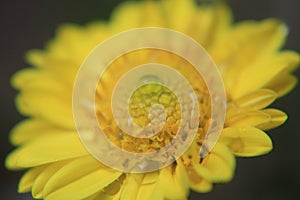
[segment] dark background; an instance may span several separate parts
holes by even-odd
[[[21,195],[17,194],[17,183],[21,173],[9,172],[3,167],[4,158],[12,148],[8,142],[8,134],[13,125],[22,119],[14,107],[14,97],[16,93],[10,86],[9,81],[12,74],[18,70],[27,66],[24,60],[24,54],[28,49],[37,48],[42,48],[47,41],[54,37],[55,27],[64,22],[73,22],[81,24],[100,19],[108,19],[110,13],[114,6],[121,2],[116,0],[109,1],[51,0],[46,1],[32,0],[21,1],[13,0],[0,0],[0,7],[0,93],[1,97],[0,112],[0,156],[1,160],[0,171],[0,198],[4,200],[9,199],[31,199],[29,194]],[[289,115],[289,119],[285,125],[269,133],[274,143],[274,150],[266,156],[246,159],[239,158],[237,162],[237,169],[233,181],[229,183],[216,185],[213,191],[207,194],[201,194],[191,193],[190,199],[205,199],[209,200],[216,199],[232,200],[239,199],[245,200],[256,199],[272,200],[281,199],[300,199],[300,150],[300,134],[298,125],[299,101],[299,85],[292,93],[276,102],[273,106],[286,111]],[[247,19],[261,19],[269,17],[274,17],[282,19],[288,24],[290,31],[285,48],[300,51],[300,0],[228,0],[229,4],[233,10],[236,21]],[[295,74],[300,77],[299,69]]]

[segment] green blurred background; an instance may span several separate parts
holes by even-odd
[[[12,74],[18,70],[27,66],[24,60],[24,54],[28,49],[37,48],[42,48],[49,39],[53,38],[56,27],[61,23],[70,22],[81,24],[101,19],[108,19],[113,8],[122,1],[118,0],[103,1],[89,0],[85,1],[81,0],[49,0],[45,1],[31,0],[22,1],[12,0],[1,0],[0,5],[0,46],[1,50],[0,59],[0,93],[1,97],[0,112],[1,121],[0,126],[0,156],[1,160],[0,173],[0,199],[18,199],[22,200],[31,199],[30,194],[21,195],[16,193],[18,180],[21,174],[20,172],[9,172],[3,167],[4,157],[14,148],[8,144],[8,134],[13,125],[22,119],[14,107],[14,97],[16,93],[9,84],[9,80]],[[189,200],[203,199],[210,200],[216,199],[225,200],[233,200],[240,199],[244,200],[257,199],[271,200],[284,199],[300,199],[300,149],[299,112],[300,92],[298,86],[292,93],[276,102],[273,107],[279,108],[289,113],[289,119],[285,125],[269,132],[274,143],[274,150],[266,156],[246,159],[241,158],[237,159],[237,169],[234,179],[230,183],[216,185],[211,193],[202,194],[191,193]],[[300,51],[300,0],[228,0],[228,4],[232,7],[236,21],[247,19],[261,19],[269,17],[280,18],[288,24],[290,32],[285,48]],[[295,74],[300,77],[299,69]]]

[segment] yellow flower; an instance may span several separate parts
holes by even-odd
[[[258,156],[269,152],[272,148],[272,143],[265,131],[281,125],[287,118],[286,114],[276,109],[266,107],[293,88],[297,80],[291,73],[299,63],[299,55],[294,51],[280,50],[287,34],[287,28],[283,23],[275,19],[269,19],[261,21],[247,21],[233,24],[230,10],[225,5],[207,5],[197,6],[191,0],[128,2],[124,3],[115,10],[109,23],[104,22],[94,23],[81,27],[74,25],[64,25],[58,30],[56,38],[47,45],[46,50],[31,50],[26,58],[33,67],[19,72],[13,77],[13,86],[20,91],[16,100],[19,111],[28,118],[14,127],[10,138],[13,145],[20,146],[7,157],[6,166],[12,170],[28,169],[20,181],[19,192],[32,192],[33,198],[58,199],[119,199],[123,200],[142,199],[187,199],[190,189],[199,192],[207,192],[211,190],[214,183],[229,182],[232,178],[235,167],[235,156]],[[79,139],[72,115],[72,90],[77,71],[85,58],[96,45],[115,34],[128,29],[147,26],[168,28],[182,32],[193,38],[205,48],[221,71],[227,94],[227,113],[223,131],[216,145],[208,155],[201,160],[198,154],[203,135],[209,123],[209,101],[202,81],[194,79],[193,88],[202,92],[201,106],[204,107],[197,136],[192,144],[182,157],[169,166],[158,171],[141,174],[125,173],[109,168],[98,161],[86,150]],[[105,106],[100,104],[98,113],[99,123],[106,127],[107,135],[123,148],[138,151],[146,150],[133,145],[133,138],[119,141],[115,131],[105,116],[100,115]],[[125,59],[132,64],[141,64],[154,52],[146,51],[129,54]],[[181,62],[167,53],[157,52],[160,62],[172,65]],[[175,115],[173,120],[168,121],[169,129],[163,130],[171,135],[177,119]],[[112,64],[110,74],[116,72],[124,60],[121,59]],[[110,87],[116,80],[109,77],[103,82]],[[135,122],[143,124],[147,123],[144,118],[137,117]],[[107,91],[99,88],[99,96],[106,97]],[[163,143],[155,142],[151,145],[160,147]],[[170,102],[168,95],[162,101]],[[161,140],[171,139],[163,135]],[[188,70],[182,71],[187,74],[192,72]],[[181,61],[185,65],[189,65]]]

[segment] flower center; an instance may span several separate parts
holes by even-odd
[[[106,70],[100,79],[96,94],[97,117],[100,125],[106,135],[111,142],[120,148],[129,152],[144,153],[154,152],[169,144],[177,134],[180,127],[182,117],[181,110],[190,105],[190,101],[184,101],[180,104],[176,96],[170,89],[159,83],[156,76],[151,75],[141,77],[140,81],[144,83],[133,92],[128,101],[128,113],[130,117],[126,120],[128,126],[135,125],[139,127],[151,127],[150,134],[148,137],[134,137],[118,126],[113,116],[111,105],[112,96],[115,86],[123,75],[135,67],[147,63],[160,63],[172,67],[185,77],[189,82],[193,89],[197,97],[197,101],[200,112],[200,117],[198,127],[198,133],[195,139],[199,142],[204,137],[203,133],[208,121],[210,117],[210,97],[205,84],[202,78],[196,71],[192,65],[177,55],[165,51],[154,49],[144,49],[128,53],[116,59]],[[179,88],[181,83],[177,82]]]
[[[162,122],[166,119],[166,121],[174,123],[175,121],[180,120],[180,106],[177,100],[175,95],[167,88],[159,84],[153,83],[149,83],[142,86],[135,91],[131,97],[129,104],[129,111],[130,115],[135,123],[141,126],[145,126],[151,122],[155,123],[155,120]]]

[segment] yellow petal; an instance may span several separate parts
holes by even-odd
[[[260,89],[256,91],[255,91],[237,99],[228,103],[227,105],[226,116],[226,126],[230,126],[229,120],[230,121],[234,121],[234,119],[240,119],[235,117],[241,114],[246,113],[250,111],[260,110],[266,107],[276,100],[277,96],[277,95],[274,91],[267,89]]]
[[[113,200],[113,198],[117,195],[108,195],[101,191],[99,192],[98,192],[84,199],[87,200]]]
[[[161,179],[162,180],[161,184],[161,188],[164,192],[164,195],[166,199],[184,199],[188,196],[189,190],[188,185],[188,177],[183,165],[180,160],[178,160],[176,166],[173,166],[162,169],[160,173]]]
[[[75,75],[83,60],[95,46],[105,39],[107,39],[111,33],[110,34],[106,23],[102,22],[95,23],[91,23],[87,26],[83,27],[79,27],[78,25],[66,24],[61,26],[57,31],[55,39],[54,39],[47,44],[47,51],[33,50],[29,51],[26,56],[27,62],[32,65],[38,68],[46,70],[54,74],[62,80],[70,79],[69,77],[73,80]],[[73,82],[69,82],[72,86]],[[70,76],[69,76],[71,73],[73,77]]]
[[[169,24],[170,28],[174,28],[182,31],[183,30],[187,27],[192,18],[192,17],[196,10],[194,1],[189,0],[185,1],[178,0],[174,0],[172,1],[163,1],[162,4],[164,11],[170,20],[169,19]],[[177,15],[174,15],[174,13],[177,13]]]
[[[129,200],[136,199],[137,197],[139,188],[142,183],[143,178],[143,174],[136,174],[138,175],[132,174],[128,174],[125,181],[124,180],[123,188],[120,199],[125,200]]]
[[[45,196],[43,196],[43,191],[44,187],[53,174],[54,174],[65,165],[71,161],[61,161],[49,165],[38,175],[33,184],[32,189],[32,195],[34,198],[41,199]]]
[[[76,63],[79,68],[81,64],[84,60],[85,58],[89,53],[98,43],[92,44],[92,47],[90,44],[89,39],[89,35],[86,29],[74,24],[65,24],[61,26],[60,26],[58,30],[57,31],[55,40],[48,44],[48,48],[51,52],[56,53],[52,55],[54,55],[58,58],[63,58],[67,60],[65,61],[72,61],[72,63]],[[61,54],[68,54],[68,56],[62,56]],[[71,70],[69,66],[64,66]],[[59,55],[58,52],[62,53]],[[47,54],[50,55],[51,57],[51,54]]]
[[[224,5],[197,6],[194,1],[189,0],[185,1],[179,0],[175,1],[163,1],[162,3],[164,11],[168,20],[167,28],[179,31],[186,34],[194,39],[207,49],[209,50],[210,46],[215,42],[217,42],[217,38],[225,31],[227,31],[232,20],[231,12],[229,8]],[[174,13],[178,13],[175,16]]]
[[[72,92],[72,88],[76,77],[77,72],[82,62],[83,61],[77,62],[79,63],[75,62],[72,58],[61,58],[57,55],[49,55],[41,51],[37,50],[33,50],[29,51],[27,56],[29,61],[33,63],[33,66],[38,67],[40,67],[39,68],[35,70],[37,75],[33,78],[37,78],[35,80],[38,80],[42,77],[38,77],[39,73],[41,75],[46,75],[46,77],[55,79],[57,83],[53,84],[53,86],[55,86],[61,84],[59,87],[58,91],[68,88],[68,93]],[[36,87],[36,86],[40,82],[34,81],[32,85]],[[47,87],[47,89],[53,90],[49,84],[50,87]],[[15,77],[18,78],[18,72]],[[44,83],[46,84],[41,84],[42,86],[48,84]],[[51,52],[47,52],[48,54],[53,53]],[[55,54],[58,51],[54,51]],[[27,74],[24,74],[24,78],[25,76]],[[69,50],[64,50],[67,51]],[[41,67],[38,66],[43,66]],[[57,87],[52,87],[55,88]]]
[[[28,192],[30,191],[33,184],[35,180],[39,175],[46,167],[47,166],[38,166],[40,167],[35,167],[28,170],[22,177],[19,183],[18,190],[18,192],[23,193]]]
[[[161,190],[161,176],[159,175],[155,182],[150,182],[149,184],[149,179],[146,177],[150,175],[151,178],[150,179],[153,180],[153,175],[155,176],[155,174],[148,174],[150,173],[146,174],[145,174],[145,178],[144,178],[138,192],[137,196],[137,200],[153,200],[151,199],[160,200],[164,200],[164,192],[165,191]]]
[[[140,187],[138,195],[137,200],[150,200],[155,199],[160,200],[164,200],[164,195],[162,190],[160,190],[156,184],[149,184],[147,185],[143,185]]]
[[[75,160],[66,165],[54,174],[49,180],[46,185],[44,189],[44,195],[46,200],[50,200],[53,199],[57,200],[62,199],[83,199],[99,191],[108,185],[119,177],[123,173],[104,166],[98,161],[91,156],[86,156]]]
[[[71,95],[72,91],[72,85],[68,85],[64,80],[65,79],[58,79],[56,75],[47,71],[39,69],[24,69],[19,71],[15,74],[14,75],[12,79],[12,84],[14,88],[22,90],[31,90],[33,89],[37,91],[43,91],[45,90],[49,92],[54,92],[60,94],[67,94]]]
[[[135,28],[151,26],[154,27],[160,27],[164,26],[164,20],[160,20],[164,18],[161,7],[159,2],[148,1],[146,2],[141,3],[133,2],[126,2],[122,4],[114,10],[112,17],[112,21],[111,26],[113,34],[114,33],[119,33],[119,32]]]
[[[200,150],[200,146],[198,145],[196,140],[193,141],[193,142],[185,152],[182,156],[181,158],[183,163],[186,166],[188,166],[192,163],[190,162],[194,162],[195,163],[200,162],[199,152]]]
[[[173,1],[167,0],[166,1],[162,1],[162,5],[164,10],[164,12],[169,20],[168,23],[168,27],[182,32],[186,32],[186,30],[193,19],[193,15],[194,15],[196,10],[195,8],[195,4],[194,2],[189,0],[185,1],[177,0]],[[177,13],[176,15],[173,13]]]
[[[189,185],[191,189],[197,192],[203,193],[204,192],[208,192],[212,190],[213,186],[211,182],[206,179],[202,177],[196,172],[194,167],[191,165],[186,165],[186,168],[185,166],[188,175],[189,181]]]
[[[213,182],[226,182],[232,179],[235,167],[235,159],[231,151],[224,145],[220,144],[216,144],[210,153],[205,157],[203,159],[201,163],[193,163],[193,166],[198,175],[205,178],[206,179]]]
[[[218,44],[215,48],[217,52],[212,55],[212,56],[223,74],[224,82],[227,90],[231,92],[230,96],[235,99],[243,95],[237,92],[246,92],[241,89],[242,85],[240,75],[241,71],[247,77],[247,81],[252,75],[259,75],[256,73],[251,73],[251,75],[244,73],[245,69],[252,69],[254,64],[267,58],[281,46],[287,33],[286,26],[282,23],[274,19],[270,19],[260,22],[248,21],[237,24]],[[225,46],[227,50],[223,50]],[[238,89],[235,91],[236,86]],[[260,73],[262,68],[260,68]],[[246,91],[247,93],[251,91]]]
[[[287,119],[287,115],[283,112],[279,110],[275,109],[266,109],[262,111],[270,116],[270,120],[269,121],[262,124],[257,127],[261,129],[264,130],[268,130],[274,128],[283,124]]]
[[[18,95],[16,100],[19,111],[26,116],[30,116],[39,117],[49,121],[62,127],[69,128],[75,128],[72,112],[72,97],[67,95],[59,95],[54,93],[50,93],[46,91],[42,91],[38,92],[34,91],[27,91]]]
[[[66,133],[69,130],[65,130],[47,122],[43,120],[39,119],[26,119],[16,125],[12,130],[11,134],[10,135],[10,140],[14,145],[18,145],[23,144],[33,139],[35,139],[41,136],[57,135]]]
[[[152,172],[146,173],[143,179],[143,184],[152,184],[156,182],[159,176],[159,172],[157,171]]]
[[[229,147],[230,147],[234,154],[238,156],[256,156],[260,155],[265,154],[272,150],[272,142],[268,135],[259,129],[251,127],[242,128],[231,127],[223,129],[219,142],[221,142],[225,144]]]
[[[112,200],[120,200],[120,198],[121,192],[117,193],[117,194],[113,196]]]
[[[248,111],[250,112],[245,112],[229,117],[231,118],[227,120],[225,124],[226,127],[233,127],[231,126],[238,127],[247,127],[251,126],[252,127],[256,127],[260,125],[269,121],[270,121],[271,117],[267,113],[260,111]]]
[[[43,137],[38,138],[20,147],[14,151],[7,157],[6,161],[6,165],[9,169],[13,169],[26,168],[45,164],[59,161],[82,156],[89,154],[82,144],[77,133],[68,133],[70,134],[55,135],[51,136],[51,135]]]
[[[287,34],[287,28],[285,24],[278,20],[274,19],[268,19],[261,21],[244,21],[236,24],[228,34],[224,40],[223,42],[227,44],[227,52],[222,49],[223,53],[223,59],[228,63],[232,64],[236,66],[240,64],[249,64],[259,57],[271,54],[277,50],[281,47],[284,41]],[[224,45],[220,43],[219,45]]]
[[[175,177],[174,175],[175,180],[177,180],[180,186],[184,188],[185,186],[186,197],[188,194],[188,188],[187,186],[189,182],[187,173],[185,168],[181,160],[179,159],[175,162],[177,163],[175,171]]]
[[[192,182],[191,180],[190,185],[191,189],[195,191],[200,193],[204,193],[208,192],[212,190],[213,186],[211,182],[207,180],[202,178],[201,180],[197,182]]]
[[[237,78],[235,86],[231,92],[231,98],[235,99],[244,95],[248,93],[264,87],[272,80],[278,75],[282,73],[286,73],[292,70],[297,66],[299,62],[299,58],[298,54],[290,51],[283,52],[277,53],[271,56],[266,58],[264,61],[256,63],[250,66],[243,69],[241,73],[235,75]]]
[[[39,67],[43,66],[45,53],[41,50],[35,49],[28,51],[26,55],[26,61],[30,64],[38,68]]]
[[[268,83],[267,83],[265,87],[273,90],[277,93],[279,97],[283,96],[289,92],[294,88],[297,83],[297,79],[295,76],[288,74],[280,74],[277,76],[272,80]]]
[[[242,108],[246,110],[259,110],[266,107],[276,100],[277,95],[274,91],[267,89],[260,89],[256,91],[255,91],[244,96],[235,100],[234,102],[237,106]]]
[[[213,49],[218,43],[220,38],[222,38],[223,34],[227,32],[232,22],[232,15],[231,10],[226,6],[221,4],[217,4],[212,6],[204,7],[200,6],[192,17],[191,15],[190,24],[194,24],[193,26],[189,25],[189,26],[185,32],[194,39],[202,45],[212,56],[214,55],[211,49]]]
[[[123,188],[122,188],[124,180],[125,180],[126,176],[126,174],[122,174],[119,178],[114,181],[106,187],[101,190],[101,191],[110,196],[116,196],[117,194],[120,195]]]

